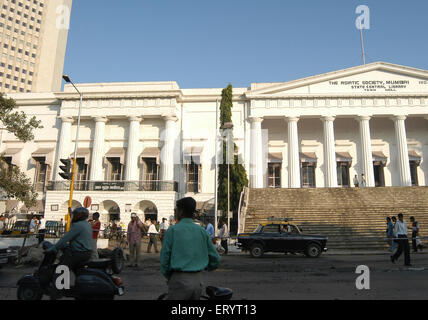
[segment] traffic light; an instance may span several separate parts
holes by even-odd
[[[58,167],[64,172],[60,172],[59,174],[63,179],[67,180],[71,180],[72,178],[72,161],[69,159],[60,159],[60,162],[64,165]]]

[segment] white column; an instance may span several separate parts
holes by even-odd
[[[405,124],[406,116],[396,116],[392,119],[394,120],[396,138],[398,150],[397,149],[398,155],[398,160],[400,180],[400,185],[404,187],[405,186],[412,186],[410,170],[410,165],[409,158],[407,141],[406,128]]]
[[[161,179],[159,180],[166,181],[174,181],[174,151],[175,143],[176,125],[177,117],[171,115],[168,116],[164,116],[165,124],[164,145],[161,152]]]
[[[59,175],[60,172],[59,167],[61,164],[59,159],[69,159],[70,155],[69,150],[70,152],[71,136],[71,126],[74,120],[70,117],[61,117],[62,124],[61,125],[61,130],[59,138],[58,149],[55,166],[54,170],[55,172],[54,176],[56,181],[60,181],[63,180]]]
[[[140,123],[142,119],[138,117],[133,116],[129,118],[130,123],[129,130],[128,145],[126,158],[125,173],[125,177],[126,181],[139,181],[138,166],[138,149],[140,129]]]
[[[288,168],[289,184],[289,188],[301,188],[300,165],[299,145],[298,132],[298,128],[297,123],[298,125],[299,118],[295,117],[287,117],[288,127]]]
[[[263,156],[262,133],[262,126],[263,118],[255,117],[250,117],[251,127],[251,131],[250,170],[250,184],[252,188],[264,188],[263,173]]]
[[[371,116],[359,116],[358,119],[360,126],[360,139],[362,155],[362,165],[361,167],[362,171],[360,174],[359,178],[361,178],[361,174],[364,173],[366,177],[367,187],[375,187],[374,175],[373,164],[373,159],[371,139],[370,128],[370,122]]]
[[[90,181],[103,181],[102,172],[102,165],[104,153],[105,133],[105,126],[108,118],[100,117],[96,117],[98,118],[94,118],[95,122],[95,130],[93,146],[91,159],[90,174]]]
[[[338,187],[337,178],[337,167],[335,145],[334,127],[334,123],[335,117],[324,117],[322,118],[324,129],[324,150],[325,182],[325,186],[329,188],[333,188]]]

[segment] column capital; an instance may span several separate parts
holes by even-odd
[[[178,121],[178,117],[176,115],[172,114],[164,114],[166,115],[162,115],[163,120],[166,121],[172,121],[176,122]]]
[[[257,123],[261,122],[260,123],[264,121],[264,118],[262,117],[249,117],[249,121],[252,123]]]
[[[128,116],[128,120],[131,122],[136,122],[138,121],[139,123],[144,120],[143,119],[142,117],[134,116]]]
[[[322,116],[321,119],[322,121],[333,122],[335,121],[336,117],[334,116]]]
[[[92,117],[92,119],[96,122],[104,122],[104,123],[108,122],[108,118],[100,116],[98,117]]]
[[[399,120],[405,120],[407,119],[407,115],[394,115],[392,118],[392,120],[396,121]]]
[[[371,115],[360,115],[356,117],[356,120],[361,121],[370,121],[372,117]]]
[[[287,122],[298,122],[300,119],[300,117],[296,116],[286,116],[285,119]]]
[[[61,116],[59,117],[64,124],[64,122],[69,123],[73,123],[74,121],[73,117]]]

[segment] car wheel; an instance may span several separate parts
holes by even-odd
[[[37,301],[41,300],[43,295],[41,291],[36,288],[32,286],[21,285],[18,287],[17,296],[18,300],[23,301]]]
[[[254,244],[251,248],[250,253],[253,258],[259,258],[263,256],[264,252],[263,246],[260,244]]]
[[[320,256],[322,252],[321,249],[321,248],[318,244],[312,243],[311,244],[310,243],[306,249],[306,253],[305,251],[306,256],[312,258],[316,258]]]

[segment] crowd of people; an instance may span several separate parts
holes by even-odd
[[[389,251],[394,254],[390,257],[392,263],[395,263],[404,251],[404,266],[411,266],[410,257],[410,248],[408,236],[408,230],[406,222],[404,220],[404,216],[401,212],[398,215],[398,221],[395,216],[386,218],[387,226],[386,235],[390,246]],[[422,242],[419,235],[420,226],[413,216],[409,218],[412,224],[412,248],[414,253],[423,250]]]

